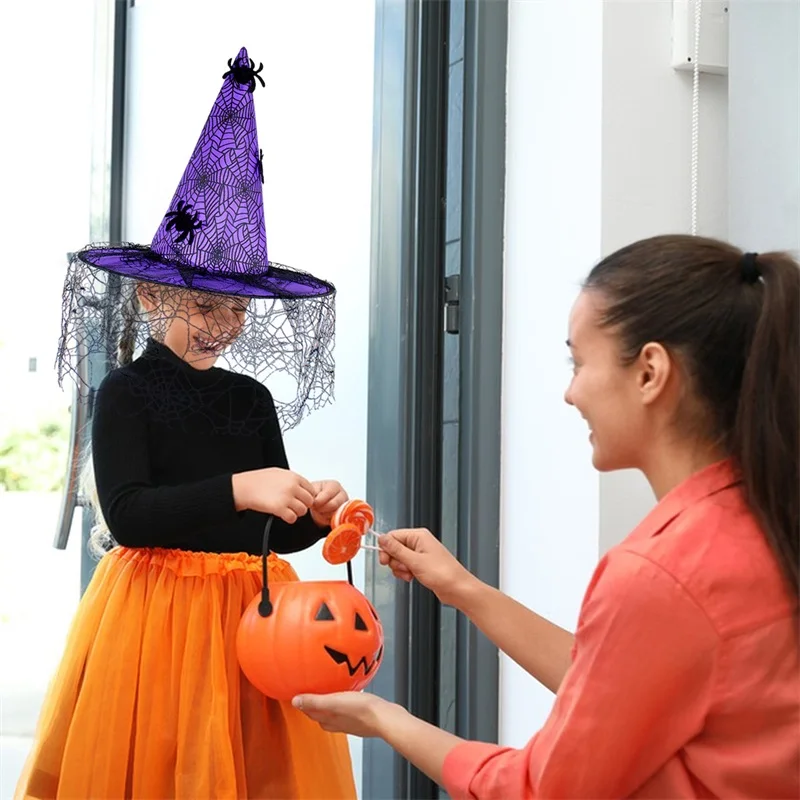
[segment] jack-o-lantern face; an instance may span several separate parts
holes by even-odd
[[[270,583],[272,614],[261,617],[258,610],[260,596],[254,598],[242,617],[237,637],[237,650],[242,670],[251,683],[268,696],[284,701],[303,693],[326,693],[362,689],[370,683],[381,663],[384,642],[382,626],[375,610],[362,593],[344,581]]]

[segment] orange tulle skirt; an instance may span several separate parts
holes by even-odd
[[[250,684],[240,671],[234,646],[241,613],[261,588],[261,559],[241,554],[205,554],[168,550],[117,548],[105,556],[80,604],[68,640],[65,654],[43,705],[33,748],[18,785],[16,798],[72,798],[106,800],[114,798],[209,800],[213,798],[310,798],[356,798],[347,738],[327,733],[289,704],[267,699]],[[270,581],[298,580],[290,564],[272,555],[269,560]]]

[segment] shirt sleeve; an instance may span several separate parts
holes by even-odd
[[[270,551],[281,554],[288,554],[309,548],[330,532],[330,528],[321,528],[317,526],[309,512],[291,525],[275,516],[270,533]],[[290,468],[273,400],[271,394],[265,390],[264,400],[268,406],[267,421],[263,435],[263,455],[265,468],[276,467],[288,470]]]
[[[637,554],[616,550],[599,567],[582,608],[572,666],[565,677],[547,722],[522,750],[468,741],[452,750],[444,764],[443,783],[453,798],[599,798],[623,798],[637,790],[702,728],[710,701],[719,646],[718,637],[708,618],[684,587],[662,568]]]
[[[237,518],[233,497],[232,475],[228,474],[174,486],[155,486],[152,480],[148,447],[148,428],[146,411],[130,390],[128,381],[134,379],[112,371],[103,382],[96,396],[92,426],[92,452],[98,499],[104,519],[116,541],[125,547],[157,547],[167,540],[173,543],[184,538],[188,544],[197,530],[212,524],[224,524]]]

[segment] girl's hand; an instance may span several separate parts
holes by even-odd
[[[292,702],[294,707],[299,709],[312,719],[319,723],[324,730],[332,732],[341,732],[365,738],[382,736],[393,714],[406,712],[401,708],[375,695],[358,692],[344,692],[325,695],[302,695],[294,698]]]
[[[382,565],[388,566],[396,577],[408,581],[415,578],[422,584],[434,592],[442,603],[459,607],[465,595],[479,581],[426,529],[395,530],[379,537],[379,560]]]
[[[266,468],[234,474],[232,481],[235,507],[237,511],[248,509],[277,516],[288,524],[292,524],[307,513],[313,503],[317,492],[314,486],[303,477],[287,469],[275,468]]]
[[[319,528],[325,528],[329,526],[334,513],[340,507],[350,499],[339,482],[332,480],[317,481],[313,485],[316,491],[315,497],[311,509],[312,518]]]

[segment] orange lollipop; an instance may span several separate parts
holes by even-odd
[[[330,564],[339,564],[351,561],[363,545],[361,540],[371,528],[374,522],[374,514],[370,505],[364,501],[355,499],[348,501],[338,508],[332,517],[331,524],[333,529],[327,537],[323,546],[323,556]]]
[[[345,563],[353,559],[361,546],[362,534],[360,528],[351,523],[343,523],[332,530],[325,540],[322,552],[324,559],[334,565]]]
[[[374,523],[374,514],[370,505],[362,500],[354,499],[346,502],[334,513],[331,524],[334,528],[346,523],[355,525],[360,529],[362,534],[366,534]]]

